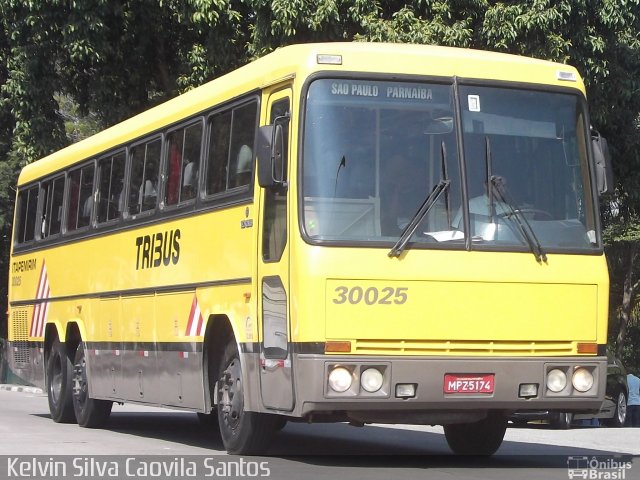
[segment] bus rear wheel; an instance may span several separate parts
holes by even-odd
[[[444,430],[446,439],[449,446],[454,453],[461,455],[477,455],[488,456],[494,454],[500,446],[503,440],[506,431],[507,421],[504,416],[490,413],[486,418],[477,422],[460,424],[454,424],[444,425]]]
[[[226,450],[231,454],[238,454],[251,455],[264,453],[270,441],[276,430],[276,419],[271,415],[254,412],[246,411],[244,407],[244,391],[241,364],[237,347],[232,337],[226,346],[220,364],[216,390],[218,423],[222,440]]]
[[[625,426],[626,419],[627,413],[627,399],[625,393],[622,391],[618,391],[618,394],[616,398],[616,403],[613,417],[605,422],[607,426],[619,428]]]
[[[94,399],[89,397],[89,388],[84,348],[81,342],[77,349],[74,360],[73,375],[72,386],[73,384],[73,408],[78,423],[81,427],[92,428],[98,428],[104,425],[110,416],[112,405],[111,401],[100,400]]]
[[[72,378],[73,370],[71,361],[68,356],[65,344],[61,343],[58,338],[54,338],[47,358],[45,379],[49,408],[52,420],[57,423],[73,423],[76,419],[74,413],[72,395]]]

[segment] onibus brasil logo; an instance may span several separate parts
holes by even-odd
[[[569,456],[567,460],[568,474],[569,479],[579,478],[593,480],[622,480],[626,479],[626,472],[632,468],[632,462],[624,460],[619,457],[605,457],[607,458],[592,456]]]

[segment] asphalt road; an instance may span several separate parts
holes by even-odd
[[[493,457],[484,459],[459,457],[450,454],[441,427],[372,425],[358,428],[343,424],[288,424],[276,437],[266,457],[236,457],[226,455],[218,436],[200,425],[195,414],[133,405],[115,406],[108,427],[100,430],[83,429],[75,425],[56,424],[50,420],[45,394],[0,390],[0,478],[177,478],[243,478],[266,477],[280,479],[443,479],[566,479],[570,477],[616,480],[640,479],[640,429],[580,428],[559,432],[542,425],[531,428],[509,428],[503,445]],[[111,471],[98,471],[99,462],[112,467]],[[58,461],[67,463],[68,470],[55,469]],[[51,467],[37,475],[40,464]]]

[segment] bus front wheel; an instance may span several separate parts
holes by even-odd
[[[488,456],[494,454],[500,446],[503,440],[506,431],[507,421],[504,416],[490,413],[485,419],[473,423],[455,424],[444,425],[444,430],[446,439],[449,446],[454,453],[461,455],[477,455]]]
[[[104,425],[107,421],[110,415],[112,407],[112,401],[94,399],[89,397],[88,379],[86,365],[86,359],[82,343],[81,342],[76,351],[74,362],[72,386],[73,392],[73,407],[78,424],[82,427],[91,428],[98,428]]]
[[[276,419],[270,415],[246,411],[244,407],[244,392],[242,370],[238,350],[232,337],[226,346],[220,364],[216,390],[218,423],[222,440],[227,451],[232,454],[243,454],[248,455],[264,453],[276,429]]]
[[[71,361],[68,356],[65,344],[61,343],[58,338],[55,338],[50,348],[46,365],[46,375],[45,379],[49,408],[52,420],[57,423],[71,423],[76,420],[73,407],[72,392],[72,378],[73,370]]]

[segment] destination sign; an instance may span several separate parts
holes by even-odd
[[[391,99],[401,99],[429,101],[433,100],[433,92],[431,88],[409,84],[405,85],[399,84],[390,85],[354,82],[342,82],[336,81],[331,83],[331,94],[335,95],[365,97],[371,97]]]

